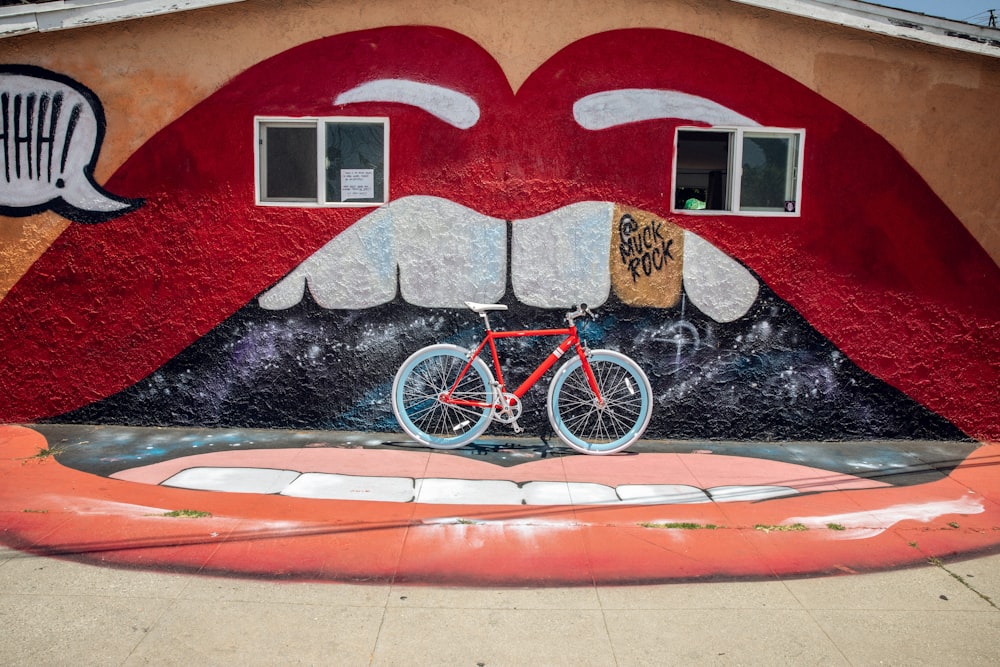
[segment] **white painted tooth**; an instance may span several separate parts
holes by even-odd
[[[710,243],[693,233],[686,230],[684,241],[683,279],[685,292],[692,303],[705,314],[720,323],[730,322],[743,316],[756,301],[760,287],[756,278],[743,266]]]
[[[426,307],[463,308],[466,301],[493,303],[503,297],[506,286],[506,260],[507,226],[505,221],[488,217],[443,198],[422,196],[405,198],[392,203],[394,247],[399,269],[400,292],[404,300],[414,305]]]
[[[376,306],[391,301],[397,293],[391,205],[381,207],[362,218],[329,242],[302,265],[307,277],[309,290],[317,304],[326,309],[358,309]]]
[[[523,492],[513,481],[497,480],[479,480],[432,478],[415,480],[415,502],[433,504],[505,505],[523,505]]]
[[[707,492],[713,501],[722,502],[755,501],[794,495],[799,493],[796,489],[784,486],[720,486],[708,489]]]
[[[304,294],[305,284],[305,275],[297,268],[259,297],[258,303],[261,308],[269,310],[281,310],[293,307],[301,301]]]
[[[706,503],[711,501],[708,495],[699,488],[687,485],[670,485],[636,484],[634,485],[621,485],[617,487],[617,493],[623,502],[633,504],[685,504]]]
[[[412,502],[415,497],[415,486],[413,478],[393,477],[363,476],[323,473],[304,473],[290,484],[281,495],[308,498],[346,500],[357,500],[391,502]]]
[[[301,474],[297,471],[261,468],[196,467],[183,470],[164,481],[161,485],[188,489],[265,494],[276,494],[281,492]]]
[[[546,308],[563,308],[583,302],[593,307],[606,303],[610,290],[609,256],[614,205],[610,203],[589,201],[569,205],[541,216],[512,222],[511,274],[513,289],[517,299],[528,305]]]
[[[570,483],[564,482],[536,481],[523,484],[523,491],[526,505],[578,505],[601,504],[617,504],[619,500],[613,488],[604,484],[574,482]]]
[[[285,278],[259,298],[258,303],[263,309],[276,310],[292,307],[301,301],[306,284],[316,304],[328,309],[358,309],[376,306],[392,300],[396,294],[396,263],[393,251],[391,211],[387,205],[363,217],[331,240],[302,263]]]

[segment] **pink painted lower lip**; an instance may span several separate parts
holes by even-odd
[[[801,494],[768,501],[666,505],[511,507],[326,500],[256,494],[197,491],[110,479],[64,467],[51,457],[36,457],[47,444],[38,432],[22,427],[0,426],[0,440],[5,457],[0,460],[0,506],[8,508],[0,538],[7,544],[39,554],[77,558],[107,564],[176,571],[336,581],[385,581],[475,585],[583,585],[666,581],[710,577],[764,577],[872,570],[923,562],[927,559],[1000,548],[1000,496],[995,471],[1000,462],[1000,443],[979,447],[946,478],[916,486],[867,488]],[[581,476],[593,463],[586,457],[564,457],[533,469],[533,473],[562,461],[566,478]],[[651,473],[641,463],[654,455],[641,454],[621,463],[620,473],[636,481]],[[709,455],[674,456],[693,475],[709,473],[688,462],[727,458]],[[373,450],[346,450],[359,471]],[[171,517],[168,510],[199,509],[204,518]],[[324,450],[297,450],[302,462],[323,458]],[[425,473],[442,458],[425,454]],[[419,456],[399,458],[404,465],[414,466]],[[733,472],[744,484],[749,478],[740,469]],[[847,516],[855,525],[835,526]],[[281,456],[272,449],[257,456]],[[463,473],[471,468],[460,458]]]

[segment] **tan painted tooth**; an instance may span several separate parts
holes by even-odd
[[[757,299],[760,287],[757,279],[737,261],[692,232],[685,232],[685,258],[683,270],[684,289],[689,300],[702,312],[718,322],[731,322],[746,314]]]
[[[572,204],[538,217],[514,221],[512,225],[511,270],[512,285],[516,298],[527,305],[545,308],[565,308],[582,302],[595,307],[605,303],[610,293],[607,255],[610,244],[610,222],[613,210],[613,204],[589,201]]]
[[[416,306],[442,308],[463,308],[466,301],[494,303],[502,297],[506,288],[506,262],[507,226],[505,221],[488,217],[442,198],[421,196],[398,200],[392,204],[393,238],[399,270],[400,291],[404,300]]]
[[[679,302],[681,293],[684,246],[684,233],[682,229],[659,216],[631,207],[615,206],[609,263],[612,285],[615,293],[623,303],[638,307],[671,308]]]

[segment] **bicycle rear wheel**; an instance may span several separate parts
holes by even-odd
[[[467,351],[455,345],[439,344],[421,349],[408,358],[397,371],[392,388],[392,407],[398,422],[407,433],[416,440],[433,448],[452,449],[468,444],[485,431],[491,420],[493,412],[492,407],[482,408],[455,405],[441,401],[441,396],[451,389],[468,361]],[[476,358],[452,394],[453,399],[481,402],[488,405],[492,403],[492,374],[482,359]]]
[[[591,353],[588,359],[604,401],[600,406],[591,388],[579,357],[572,359],[560,368],[549,387],[548,412],[550,421],[559,438],[573,449],[588,454],[609,454],[624,450],[639,439],[649,423],[652,411],[652,391],[647,376],[636,363],[625,355],[609,350],[596,350]]]

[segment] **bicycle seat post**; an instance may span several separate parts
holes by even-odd
[[[491,327],[487,312],[480,312],[479,315],[483,319],[486,331],[491,331]]]

